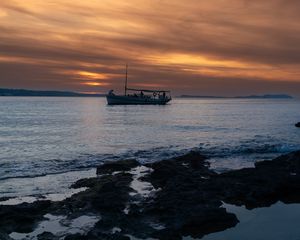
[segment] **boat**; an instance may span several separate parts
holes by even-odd
[[[131,88],[127,88],[128,76],[127,78],[128,72],[128,65],[126,65],[126,74],[124,91],[124,95],[119,95],[115,94],[113,90],[108,91],[110,92],[106,95],[107,103],[109,105],[164,105],[171,101],[171,96],[170,91],[162,90],[137,89]]]

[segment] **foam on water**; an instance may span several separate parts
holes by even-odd
[[[33,232],[27,233],[20,233],[14,232],[9,235],[12,239],[17,240],[38,240],[38,235],[44,232],[49,232],[51,233],[60,239],[62,239],[68,234],[74,234],[78,233],[83,235],[89,231],[101,218],[100,216],[96,216],[92,215],[90,216],[86,215],[73,219],[68,219],[64,216],[58,216],[47,214],[43,217],[47,219],[47,220],[42,221]]]
[[[130,187],[135,191],[128,193],[132,196],[134,196],[138,195],[144,198],[148,197],[150,194],[156,191],[157,191],[150,182],[147,182],[140,179],[148,174],[149,174],[154,170],[145,166],[139,166],[137,167],[132,169],[129,173],[133,174],[133,179],[130,185]]]
[[[31,196],[17,197],[11,198],[7,200],[3,201],[0,201],[0,205],[17,205],[23,203],[32,203],[39,200],[48,200],[56,202],[57,201],[61,201],[68,198],[77,193],[87,190],[87,188],[83,187],[84,188],[72,189],[68,189],[68,191],[63,193],[57,193],[47,194],[43,196]]]
[[[87,170],[74,172],[69,172],[61,174],[55,174],[32,178],[17,178],[1,180],[0,183],[0,193],[3,192],[0,196],[12,198],[5,201],[0,201],[0,205],[13,205],[18,204],[24,202],[33,202],[37,200],[41,200],[46,199],[55,201],[59,201],[71,196],[76,193],[85,190],[85,188],[75,189],[70,189],[70,187],[73,183],[82,178],[96,177],[96,169]]]

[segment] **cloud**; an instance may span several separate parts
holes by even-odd
[[[262,91],[276,91],[281,89],[294,93],[294,89],[300,81],[300,18],[299,14],[300,4],[294,0],[253,1],[237,0],[215,0],[207,1],[189,0],[185,1],[149,0],[134,0],[126,1],[118,0],[62,1],[7,0],[0,3],[0,64],[1,86],[47,89],[60,89],[80,91],[106,91],[110,88],[119,88],[123,80],[124,65],[127,61],[130,65],[130,84],[134,86],[165,87],[179,93],[196,91],[203,94],[216,92],[225,95],[232,95],[239,92],[252,93]],[[82,77],[88,78],[90,84],[84,84]]]

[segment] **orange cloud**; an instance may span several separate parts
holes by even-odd
[[[0,9],[0,18],[6,17],[8,15],[7,12]]]
[[[84,71],[79,71],[75,73],[77,74],[84,78],[91,79],[107,79],[109,78],[108,75],[99,73]]]
[[[129,63],[129,85],[170,88],[178,93],[185,92],[196,92],[207,95],[211,94],[234,95],[238,93],[252,94],[261,91],[267,92],[284,91],[293,94],[299,94],[296,89],[300,84],[300,28],[299,2],[292,0],[276,0],[272,1],[216,0],[207,1],[189,0],[185,1],[177,0],[168,1],[154,0],[113,0],[90,1],[48,0],[41,1],[31,0],[6,0],[0,2],[0,82],[3,87],[90,91],[84,87],[101,86],[104,92],[111,88],[122,89],[124,77],[124,64]]]
[[[186,66],[207,67],[218,67],[239,68],[250,68],[251,66],[250,64],[242,63],[244,62],[225,60],[227,59],[219,59],[221,60],[211,58],[204,56],[192,54],[168,53],[170,54],[162,54],[146,56],[144,57],[151,63],[161,65],[177,65]]]
[[[99,82],[85,82],[81,83],[81,84],[89,86],[107,86],[110,84],[106,83],[101,82],[103,83]]]

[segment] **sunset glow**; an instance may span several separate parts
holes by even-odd
[[[106,74],[96,73],[84,71],[80,71],[76,74],[78,74],[84,78],[91,79],[106,79],[109,77],[105,75]]]
[[[95,86],[105,86],[110,85],[106,83],[94,82],[85,82],[81,84],[84,84],[82,85]]]
[[[106,92],[110,89],[122,90],[124,79],[124,65],[129,63],[129,86],[156,86],[170,89],[177,94],[234,95],[265,93],[286,93],[300,96],[300,30],[299,3],[291,0],[285,1],[277,0],[264,2],[256,0],[249,2],[238,0],[219,0],[205,1],[191,0],[185,1],[133,0],[69,1],[5,0],[0,2],[0,77],[1,87],[53,90],[66,90],[82,92]]]

